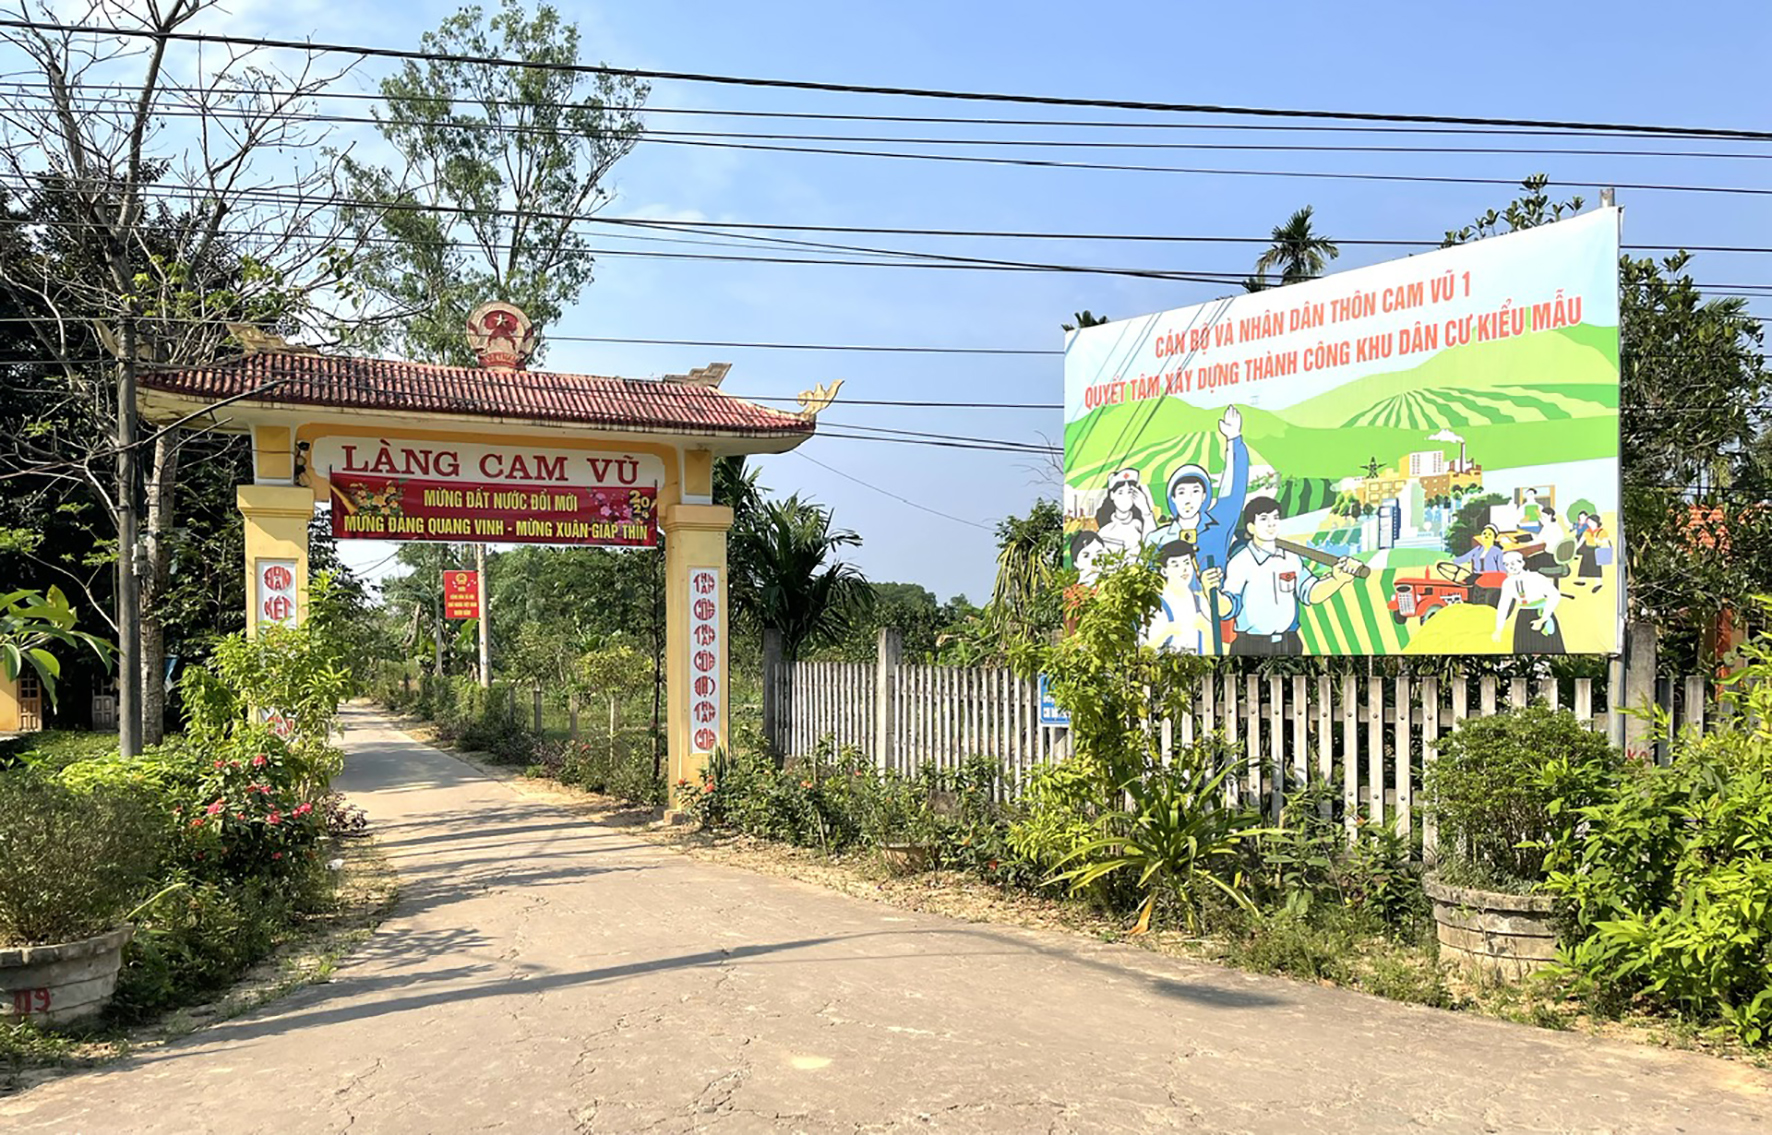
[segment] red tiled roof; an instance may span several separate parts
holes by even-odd
[[[242,401],[447,414],[474,417],[527,419],[670,432],[782,437],[812,434],[815,425],[807,419],[760,406],[705,386],[665,381],[539,372],[505,372],[398,361],[270,351],[189,369],[143,374],[138,381],[146,389],[216,401],[233,398]]]

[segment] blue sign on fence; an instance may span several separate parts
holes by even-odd
[[[1046,676],[1041,674],[1038,681],[1040,725],[1044,726],[1057,727],[1068,727],[1070,723],[1070,714],[1058,706],[1049,690]]]

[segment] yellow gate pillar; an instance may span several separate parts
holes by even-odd
[[[308,600],[308,526],[314,514],[314,494],[310,488],[282,485],[237,485],[237,505],[244,518],[246,604],[246,630],[249,637],[256,637],[260,624],[271,622],[293,625],[305,618]]]
[[[734,516],[729,506],[678,503],[665,506],[660,516],[666,544],[666,720],[668,763],[667,779],[674,806],[680,806],[685,790],[678,785],[687,780],[687,792],[700,792],[702,774],[714,749],[727,746],[729,722],[729,646],[727,536]]]

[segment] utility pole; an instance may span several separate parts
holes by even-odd
[[[140,599],[137,548],[138,542],[136,424],[136,334],[133,295],[124,295],[120,333],[121,355],[117,395],[116,456],[116,502],[118,533],[116,596],[118,639],[118,719],[120,756],[127,759],[140,755],[142,740],[140,652]],[[127,279],[127,261],[119,240],[112,247],[113,273]]]
[[[476,559],[478,607],[477,616],[480,684],[485,688],[489,688],[491,679],[490,660],[490,641],[488,617],[489,601],[489,585],[486,550],[484,543],[475,544]]]

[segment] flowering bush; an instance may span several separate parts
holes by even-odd
[[[191,804],[179,806],[197,873],[237,880],[254,877],[281,878],[290,876],[303,858],[313,858],[325,818],[307,792],[307,781],[298,762],[291,760],[287,745],[267,729],[252,729],[238,733],[222,755],[214,757],[199,779]]]

